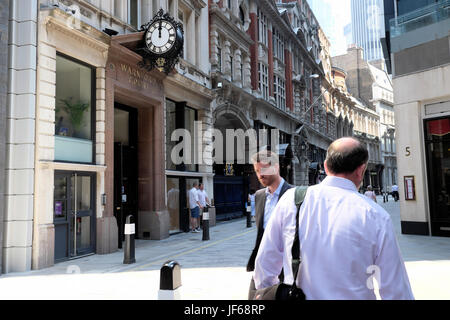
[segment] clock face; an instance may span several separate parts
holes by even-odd
[[[146,34],[145,39],[146,44],[149,50],[153,53],[159,55],[166,53],[174,46],[176,38],[176,30],[174,26],[170,22],[162,20],[158,20],[151,24]]]

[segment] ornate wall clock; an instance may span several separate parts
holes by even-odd
[[[143,59],[139,64],[139,66],[148,70],[149,71],[155,68],[167,74],[172,70],[183,52],[183,39],[184,37],[183,26],[167,13],[160,9],[153,19],[148,23],[142,26],[140,31],[145,31],[144,40],[145,44],[144,48],[140,49],[142,51]]]

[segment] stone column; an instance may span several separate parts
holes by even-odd
[[[148,23],[152,18],[153,16],[152,9],[152,5],[151,0],[141,0],[141,25]]]
[[[3,85],[8,83],[8,45],[9,11],[9,3],[7,0],[4,5],[0,9],[0,82],[2,85],[0,87],[0,106],[6,106],[7,100],[7,87]],[[0,203],[4,205],[5,181],[6,148],[6,129],[7,113],[5,107],[1,107],[0,110]],[[2,274],[3,239],[4,217],[4,212],[5,206],[0,204],[0,275]]]
[[[3,1],[2,3],[10,2],[9,33],[13,37],[9,39],[8,100],[6,146],[6,172],[5,205],[3,244],[3,272],[23,272],[31,269],[33,237],[40,234],[41,229],[33,229],[33,204],[35,193],[34,185],[35,173],[35,153],[36,94],[37,14],[38,10],[36,1],[29,2],[19,1]],[[49,125],[40,132],[49,133],[51,125]],[[9,10],[3,3],[0,10]],[[35,218],[34,223],[36,225],[41,222]],[[51,112],[43,116],[48,117]],[[6,36],[2,34],[1,40]],[[48,87],[51,91],[51,83]],[[7,21],[5,18],[0,21]]]
[[[223,61],[224,65],[224,74],[228,79],[230,82],[231,80],[232,71],[231,66],[231,58],[232,54],[231,49],[231,43],[227,40],[225,40],[224,45],[224,57]]]
[[[240,67],[242,60],[241,53],[240,49],[237,49],[234,53],[234,70],[232,70],[234,82],[237,86],[238,85],[240,84],[242,86],[241,76],[240,71],[241,73],[241,69]]]
[[[251,93],[252,88],[251,83],[251,61],[250,56],[246,55],[244,59],[244,64],[243,68],[244,76],[244,81],[243,86],[245,90]]]
[[[214,71],[219,71],[219,59],[218,55],[219,39],[219,35],[216,29],[215,28],[211,28],[210,37],[211,58],[210,59],[213,72]]]

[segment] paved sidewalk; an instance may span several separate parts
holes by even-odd
[[[159,281],[159,270],[166,260],[176,260],[181,266],[182,285],[180,292],[180,299],[207,300],[246,300],[251,274],[244,270],[256,237],[256,227],[246,228],[245,218],[225,222],[219,223],[210,229],[210,241],[202,241],[202,233],[181,233],[160,241],[144,240],[136,240],[136,264],[123,265],[123,250],[107,255],[94,255],[57,264],[50,268],[22,273],[5,274],[0,277],[0,299],[158,299]],[[416,299],[450,299],[450,238],[404,235],[400,233],[399,203],[390,199],[388,203],[383,203],[382,197],[378,197],[378,203],[390,213],[397,233],[397,237]]]

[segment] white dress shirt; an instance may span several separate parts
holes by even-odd
[[[198,189],[198,196],[200,204],[204,207],[208,204],[206,202],[207,194],[205,190],[202,190]]]
[[[189,203],[190,209],[193,209],[198,206],[198,203],[197,203],[199,200],[197,189],[194,187],[193,188],[189,190]]]
[[[278,187],[277,188],[274,193],[270,193],[269,189],[267,186],[265,191],[266,195],[266,199],[264,211],[264,216],[263,225],[264,229],[266,228],[267,224],[272,213],[274,209],[277,204],[282,187],[285,181],[282,177]]]
[[[389,214],[375,202],[367,201],[351,181],[343,178],[328,176],[320,184],[309,187],[299,214],[299,234],[301,257],[302,262],[296,284],[303,289],[307,299],[358,299],[371,300],[376,298],[371,280],[375,277],[379,285],[379,292],[382,299],[414,299],[405,267],[399,249]],[[267,287],[278,283],[278,276],[283,266],[286,283],[292,284],[293,278],[291,264],[291,249],[295,232],[295,217],[297,209],[295,205],[295,188],[286,191],[279,201],[266,228],[255,262],[254,282],[257,289]]]

